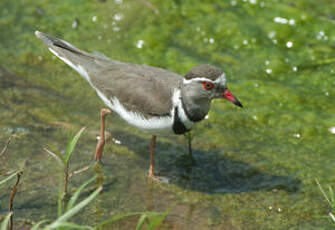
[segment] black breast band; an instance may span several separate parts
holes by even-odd
[[[175,134],[182,134],[187,132],[191,129],[187,129],[180,119],[179,115],[178,114],[178,107],[175,107],[174,114],[174,118],[173,125],[172,127]]]

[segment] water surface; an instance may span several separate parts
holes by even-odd
[[[146,179],[149,161],[148,148],[150,137],[128,126],[116,116],[108,118],[107,128],[121,145],[110,139],[105,148],[103,161],[104,190],[97,200],[76,217],[76,221],[83,224],[93,224],[116,214],[145,210],[162,211],[174,205],[162,229],[330,229],[329,223],[314,217],[328,214],[328,207],[316,185],[315,178],[319,178],[322,185],[335,185],[334,141],[335,125],[335,62],[334,50],[335,36],[334,5],[332,0],[312,1],[263,1],[255,0],[209,1],[89,1],[82,0],[50,2],[39,0],[2,0],[0,4],[0,143],[4,145],[10,135],[14,135],[6,156],[1,159],[0,169],[1,176],[16,168],[22,161],[26,161],[22,184],[15,200],[15,217],[37,220],[56,217],[56,199],[59,182],[59,166],[42,148],[47,146],[65,151],[67,139],[83,126],[88,127],[79,142],[71,163],[71,169],[77,169],[91,162],[99,126],[99,111],[104,105],[85,81],[75,72],[53,56],[33,34],[36,29],[62,38],[87,51],[99,51],[108,56],[119,60],[162,67],[183,74],[195,65],[202,63],[214,64],[223,68],[227,74],[230,89],[246,107],[241,110],[226,101],[214,100],[209,118],[195,127],[193,144],[196,165],[188,161],[186,140],[182,136],[158,137],[156,172],[171,179],[169,184],[149,184]],[[7,212],[9,186],[0,190],[0,214]],[[92,176],[93,170],[70,179],[71,190]],[[135,218],[114,225],[112,229],[132,229],[136,224]]]

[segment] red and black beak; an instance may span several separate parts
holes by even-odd
[[[230,91],[227,90],[221,95],[225,98],[234,104],[242,108],[243,106],[240,102]]]

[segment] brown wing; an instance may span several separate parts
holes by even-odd
[[[165,115],[169,115],[172,108],[172,97],[174,89],[179,88],[182,82],[182,77],[171,72],[158,68],[137,65],[125,63],[119,64],[113,64],[101,71],[91,76],[92,83],[109,99],[115,97],[129,110],[141,113],[147,117]]]
[[[99,54],[91,54],[81,50],[69,43],[65,41],[37,31],[34,33],[50,48],[53,53],[64,61],[81,74],[81,70],[79,67],[83,68],[89,76],[89,80],[84,76],[90,82],[110,100],[115,97],[129,110],[140,112],[145,116],[151,116],[168,115],[172,108],[172,98],[173,90],[181,86],[183,78],[181,76],[160,68],[131,64],[110,59],[103,55]]]

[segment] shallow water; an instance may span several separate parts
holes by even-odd
[[[148,184],[146,177],[149,162],[148,149],[150,137],[126,125],[117,117],[108,118],[108,129],[119,144],[110,139],[104,150],[104,190],[97,200],[76,217],[76,221],[85,224],[94,224],[117,214],[145,210],[162,211],[173,207],[162,229],[330,229],[329,223],[315,217],[328,214],[328,207],[316,185],[315,178],[319,178],[322,185],[335,185],[335,127],[335,63],[334,49],[335,37],[334,5],[332,0],[312,1],[261,1],[257,0],[241,1],[144,1],[60,1],[52,3],[40,0],[1,0],[0,8],[0,151],[10,135],[14,135],[6,156],[1,159],[0,169],[1,177],[18,166],[22,161],[26,161],[22,183],[15,201],[15,217],[37,220],[55,217],[60,169],[53,159],[44,152],[43,147],[65,150],[68,137],[84,126],[88,127],[79,142],[71,162],[71,170],[77,169],[91,162],[99,126],[99,111],[104,105],[85,81],[75,72],[53,56],[33,34],[36,29],[62,38],[87,51],[99,51],[110,57],[120,60],[162,67],[183,74],[199,62],[215,64],[223,68],[228,76],[230,90],[238,97],[245,107],[241,110],[225,101],[214,101],[208,118],[193,129],[196,165],[188,161],[186,140],[183,136],[158,137],[156,172],[172,181],[168,184]],[[8,205],[9,186],[0,190],[0,214],[5,213]],[[71,178],[70,190],[90,178],[94,172],[90,171]],[[111,226],[115,229],[129,229],[136,226],[136,219],[129,219]]]

